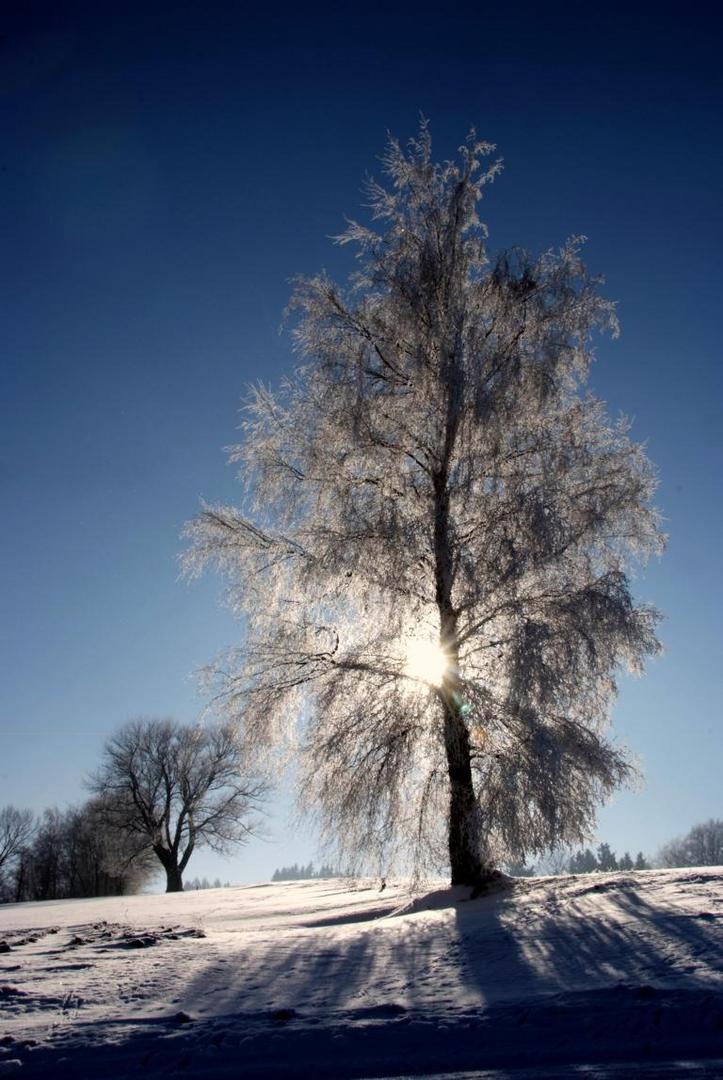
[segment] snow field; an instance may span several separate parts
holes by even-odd
[[[326,881],[282,883],[177,894],[11,905],[0,908],[0,1017],[0,1075],[37,1076],[292,1076],[365,1077],[475,1074],[496,1077],[608,1076],[639,1075],[723,1075],[723,873],[702,869],[516,880],[490,896],[468,900],[469,890],[440,888],[415,894],[398,882],[379,892],[377,883]]]

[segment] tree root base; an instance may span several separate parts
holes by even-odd
[[[486,874],[477,882],[472,885],[472,890],[469,899],[474,900],[504,888],[510,886],[512,882],[508,875],[499,870],[495,870]]]

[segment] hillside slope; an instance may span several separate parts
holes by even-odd
[[[579,1076],[577,1064],[588,1063],[584,1076],[630,1076],[632,1065],[639,1076],[723,1076],[723,1039],[723,873],[702,869],[518,880],[490,896],[468,901],[468,890],[441,889],[412,897],[401,885],[353,887],[341,880],[283,883],[181,894],[13,905],[0,908],[0,936],[10,949],[0,953],[0,1075],[37,1076],[290,1076],[368,1077],[458,1074],[525,1077]]]

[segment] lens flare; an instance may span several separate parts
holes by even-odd
[[[438,641],[427,639],[413,639],[407,646],[406,654],[405,673],[409,678],[435,686],[440,686],[449,667],[449,661],[447,656]]]

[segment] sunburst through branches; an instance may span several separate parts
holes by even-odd
[[[437,687],[441,686],[445,675],[448,671],[450,666],[449,659],[445,651],[439,642],[431,638],[416,637],[409,640],[406,646],[404,671],[407,677],[420,683]]]

